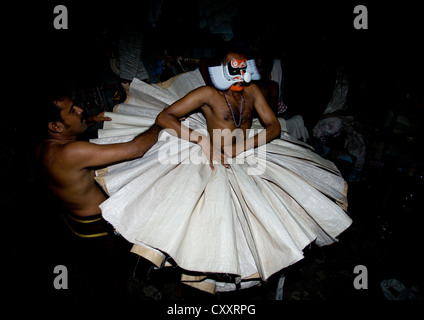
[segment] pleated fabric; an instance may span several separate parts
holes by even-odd
[[[184,283],[209,292],[226,291],[249,287],[269,278],[273,274],[303,258],[303,249],[313,241],[320,246],[331,244],[352,222],[345,212],[347,208],[347,185],[334,164],[314,153],[310,146],[282,132],[281,137],[261,147],[249,150],[232,159],[229,169],[215,164],[215,171],[211,170],[200,147],[162,131],[156,144],[141,158],[113,165],[98,171],[96,179],[110,197],[100,206],[104,218],[112,224],[118,232],[134,245],[132,251],[151,261],[158,267],[175,264],[182,269]],[[151,126],[160,111],[195,88],[205,84],[197,70],[185,73],[159,85],[150,85],[135,79],[131,84],[129,101],[116,107],[113,113],[107,113],[112,119],[92,142],[102,144],[128,141]],[[184,125],[207,135],[206,122],[201,113],[194,113],[183,121]],[[262,128],[255,119],[249,135],[257,134]]]

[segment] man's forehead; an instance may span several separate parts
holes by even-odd
[[[226,59],[226,63],[227,63],[234,59],[236,60],[240,60],[245,59],[245,56],[244,55],[231,52],[227,54]]]
[[[64,97],[57,100],[54,100],[53,103],[58,106],[62,108],[69,105],[70,103],[72,106],[73,102],[72,99],[71,99],[68,97]]]
[[[72,100],[73,99],[67,98],[63,98],[61,99],[53,102],[57,105],[55,106],[57,106],[61,109],[61,113],[68,113],[74,104]]]

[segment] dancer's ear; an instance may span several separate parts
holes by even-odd
[[[55,121],[57,122],[49,122],[48,125],[48,130],[54,133],[59,133],[59,134],[63,132],[64,128],[63,124],[59,122]]]

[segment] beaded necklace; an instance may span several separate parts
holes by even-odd
[[[229,108],[232,114],[233,120],[236,127],[239,128],[241,124],[242,117],[245,107],[244,98],[242,93],[241,95],[241,101],[240,114],[238,124],[237,123],[235,119],[235,117],[233,111],[229,102],[226,96],[225,92],[223,92],[225,100],[226,100],[227,105]]]

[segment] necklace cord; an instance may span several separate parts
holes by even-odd
[[[226,96],[225,92],[223,92],[225,100],[226,100],[227,105],[229,108],[231,112],[235,126],[238,128],[240,127],[243,113],[245,108],[244,108],[245,106],[243,94],[241,94],[241,99],[240,114],[238,124],[237,123],[235,119],[234,113],[228,100]]]

